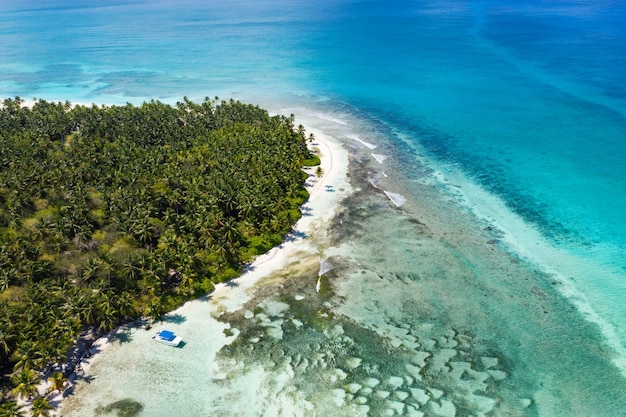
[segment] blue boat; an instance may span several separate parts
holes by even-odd
[[[184,340],[179,336],[175,335],[174,332],[167,330],[163,330],[154,335],[153,339],[161,343],[171,346],[177,346]]]

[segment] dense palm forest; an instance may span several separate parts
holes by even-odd
[[[0,415],[16,405],[14,398],[35,396],[31,385],[41,371],[63,361],[81,333],[89,329],[101,333],[138,316],[156,318],[188,299],[210,292],[214,284],[235,277],[251,258],[280,243],[300,216],[299,206],[309,197],[303,185],[307,176],[300,168],[320,162],[307,148],[304,130],[294,127],[293,117],[272,116],[258,107],[237,102],[191,102],[186,98],[174,107],[153,101],[139,106],[78,106],[40,101],[28,107],[19,98],[4,100],[0,113],[0,361],[3,404]]]

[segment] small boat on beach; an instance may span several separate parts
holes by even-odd
[[[179,336],[175,335],[174,332],[167,330],[163,330],[154,335],[153,339],[159,342],[167,345],[176,347],[184,340]]]

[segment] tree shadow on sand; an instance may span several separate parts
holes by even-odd
[[[179,324],[183,323],[187,320],[186,317],[180,314],[175,314],[169,313],[171,314],[164,315],[161,319],[162,322],[168,323]]]
[[[295,241],[299,239],[307,239],[309,236],[305,233],[301,231],[296,230],[292,230],[286,238],[285,241],[287,242],[291,242]]]
[[[121,328],[108,338],[112,342],[116,342],[122,344],[130,343],[131,342],[133,338],[129,327],[124,327],[122,328]]]
[[[239,282],[238,284],[235,280],[225,281],[224,285],[230,288],[234,288],[239,287]]]
[[[95,380],[95,377],[92,375],[84,375],[76,374],[72,382],[72,384],[63,391],[62,396],[63,398],[67,398],[73,395],[75,391],[76,385],[77,382],[81,381],[85,383],[89,384]]]

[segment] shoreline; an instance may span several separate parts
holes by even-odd
[[[294,255],[298,252],[319,250],[319,246],[311,243],[312,236],[319,240],[325,240],[326,232],[324,228],[335,215],[341,201],[353,191],[347,178],[348,166],[348,152],[343,149],[341,143],[317,129],[305,125],[305,130],[314,135],[315,141],[309,146],[313,149],[318,148],[323,174],[320,178],[316,178],[315,171],[318,167],[310,167],[304,170],[310,175],[305,184],[310,195],[308,200],[301,208],[303,215],[293,227],[292,231],[280,245],[261,255],[247,267],[243,274],[227,283],[218,284],[210,295],[211,300],[218,301],[227,307],[228,312],[236,311],[246,301],[233,299],[233,282],[241,291],[252,287],[261,279],[270,274],[286,267],[290,262],[289,257]]]
[[[524,328],[530,323],[555,335],[577,335],[577,331],[562,329],[558,317],[569,318],[569,303],[550,289],[526,263],[511,262],[507,251],[496,250],[497,256],[492,259],[493,246],[485,243],[491,235],[483,230],[483,223],[475,211],[464,211],[459,218],[455,210],[441,212],[449,195],[427,185],[418,189],[394,188],[393,177],[384,187],[408,195],[420,195],[419,204],[410,199],[400,211],[378,190],[364,193],[373,205],[387,221],[383,230],[373,229],[382,239],[391,238],[410,243],[417,258],[392,250],[384,255],[394,263],[383,272],[379,266],[387,262],[375,248],[361,253],[347,241],[330,245],[327,232],[338,207],[350,207],[348,178],[338,176],[337,166],[349,169],[355,193],[368,188],[367,180],[359,176],[379,170],[379,165],[368,166],[370,149],[356,149],[346,140],[351,138],[311,119],[305,111],[304,125],[317,127],[333,136],[337,141],[315,129],[306,128],[317,137],[314,145],[320,149],[324,177],[316,179],[311,168],[307,182],[310,198],[302,207],[305,213],[282,244],[256,259],[241,276],[217,287],[209,296],[186,303],[147,332],[140,328],[123,329],[119,338],[104,339],[105,353],[89,363],[93,368],[83,370],[86,381],[95,378],[95,384],[78,384],[75,395],[63,401],[63,416],[78,417],[89,411],[125,398],[150,407],[145,391],[149,387],[164,395],[177,392],[179,405],[201,413],[237,408],[230,397],[234,395],[260,399],[238,405],[248,415],[258,415],[267,408],[265,401],[271,399],[287,409],[302,410],[314,404],[322,410],[326,403],[321,398],[291,402],[290,389],[303,377],[294,371],[317,360],[319,351],[301,362],[300,353],[310,347],[292,334],[283,343],[283,331],[317,332],[302,326],[298,313],[283,314],[281,308],[295,308],[298,302],[328,307],[332,301],[316,297],[313,273],[318,261],[329,256],[338,256],[358,268],[334,281],[336,298],[333,311],[354,321],[393,346],[404,344],[404,331],[393,326],[408,326],[427,353],[438,358],[446,352],[436,347],[436,343],[448,344],[440,336],[461,335],[468,351],[496,361],[494,384],[506,378],[526,388],[515,390],[500,389],[486,393],[475,392],[471,400],[506,398],[504,410],[517,404],[542,410],[556,410],[562,405],[557,399],[559,387],[531,385],[544,378],[537,360],[547,360],[555,364],[551,342]],[[189,343],[184,349],[164,350],[149,340],[153,332],[165,328],[173,329]],[[511,311],[495,332],[504,338],[494,345],[484,342],[494,336],[494,327],[488,323],[504,296]],[[485,274],[479,285],[460,291],[466,275],[472,271],[459,262],[469,259]],[[208,403],[189,388],[191,379],[170,374],[174,366],[177,374],[193,376],[193,386],[210,387],[217,396]],[[593,347],[583,343],[582,347],[568,347],[566,351],[586,359],[593,358]],[[516,350],[516,340],[545,346],[547,353],[534,353],[533,349]],[[274,369],[276,358],[270,353],[267,364],[257,361],[275,348],[278,358],[285,354],[286,368]],[[394,306],[403,300],[409,317],[420,317],[419,323],[407,323]],[[477,372],[481,371],[480,362],[463,361],[463,349],[457,351],[457,359]],[[576,372],[570,386],[582,394],[585,381]],[[464,311],[468,297],[484,307],[470,312]],[[346,227],[357,223],[367,227],[367,220],[342,217]],[[506,358],[522,366],[522,373],[512,372],[507,361],[496,358]],[[375,363],[380,359],[350,352],[351,356]],[[467,382],[451,380],[446,391],[457,389]],[[559,365],[547,368],[547,374],[561,377]],[[484,304],[481,288],[488,288],[491,302]],[[424,302],[429,296],[441,300],[440,306]],[[592,362],[588,370],[604,369],[601,362]],[[428,225],[429,233],[419,233],[421,221]],[[407,340],[407,348],[416,350],[415,339]],[[277,386],[268,393],[262,380]],[[450,280],[459,284],[456,291],[449,288]],[[338,381],[333,394],[344,389]],[[416,268],[417,259],[420,275],[410,275]],[[343,297],[352,299],[350,304],[340,302]],[[418,222],[411,223],[410,218],[417,213]],[[132,345],[122,346],[128,340],[136,340]],[[326,328],[324,336],[335,334]],[[382,371],[379,380],[389,376]]]
[[[211,317],[219,317],[222,313],[237,311],[251,298],[250,293],[258,282],[298,261],[298,255],[305,252],[312,256],[320,254],[327,239],[327,226],[340,207],[340,202],[353,191],[348,178],[348,169],[349,155],[339,141],[310,126],[305,126],[306,132],[314,135],[315,140],[308,146],[316,151],[321,160],[322,176],[318,178],[316,174],[317,167],[304,168],[308,175],[305,185],[309,194],[309,200],[300,208],[303,214],[293,227],[291,232],[280,245],[257,257],[244,271],[240,276],[225,283],[217,284],[211,293],[198,299],[188,301],[177,309],[164,315],[185,317],[185,313],[209,302]],[[82,380],[93,376],[89,372],[101,353],[110,347],[119,335],[135,330],[140,331],[144,329],[134,322],[121,326],[95,341],[88,350],[89,354],[80,361],[78,369],[80,375],[75,373],[69,380],[72,384],[63,392],[59,392],[49,399],[54,408],[53,415],[61,416],[64,409],[72,400],[83,384]],[[222,325],[215,329],[215,343],[204,347],[212,357],[224,346],[232,342],[238,333],[225,337],[219,330],[225,330]],[[163,327],[167,320],[156,322],[149,333]],[[40,386],[45,390],[50,384],[46,379]]]

